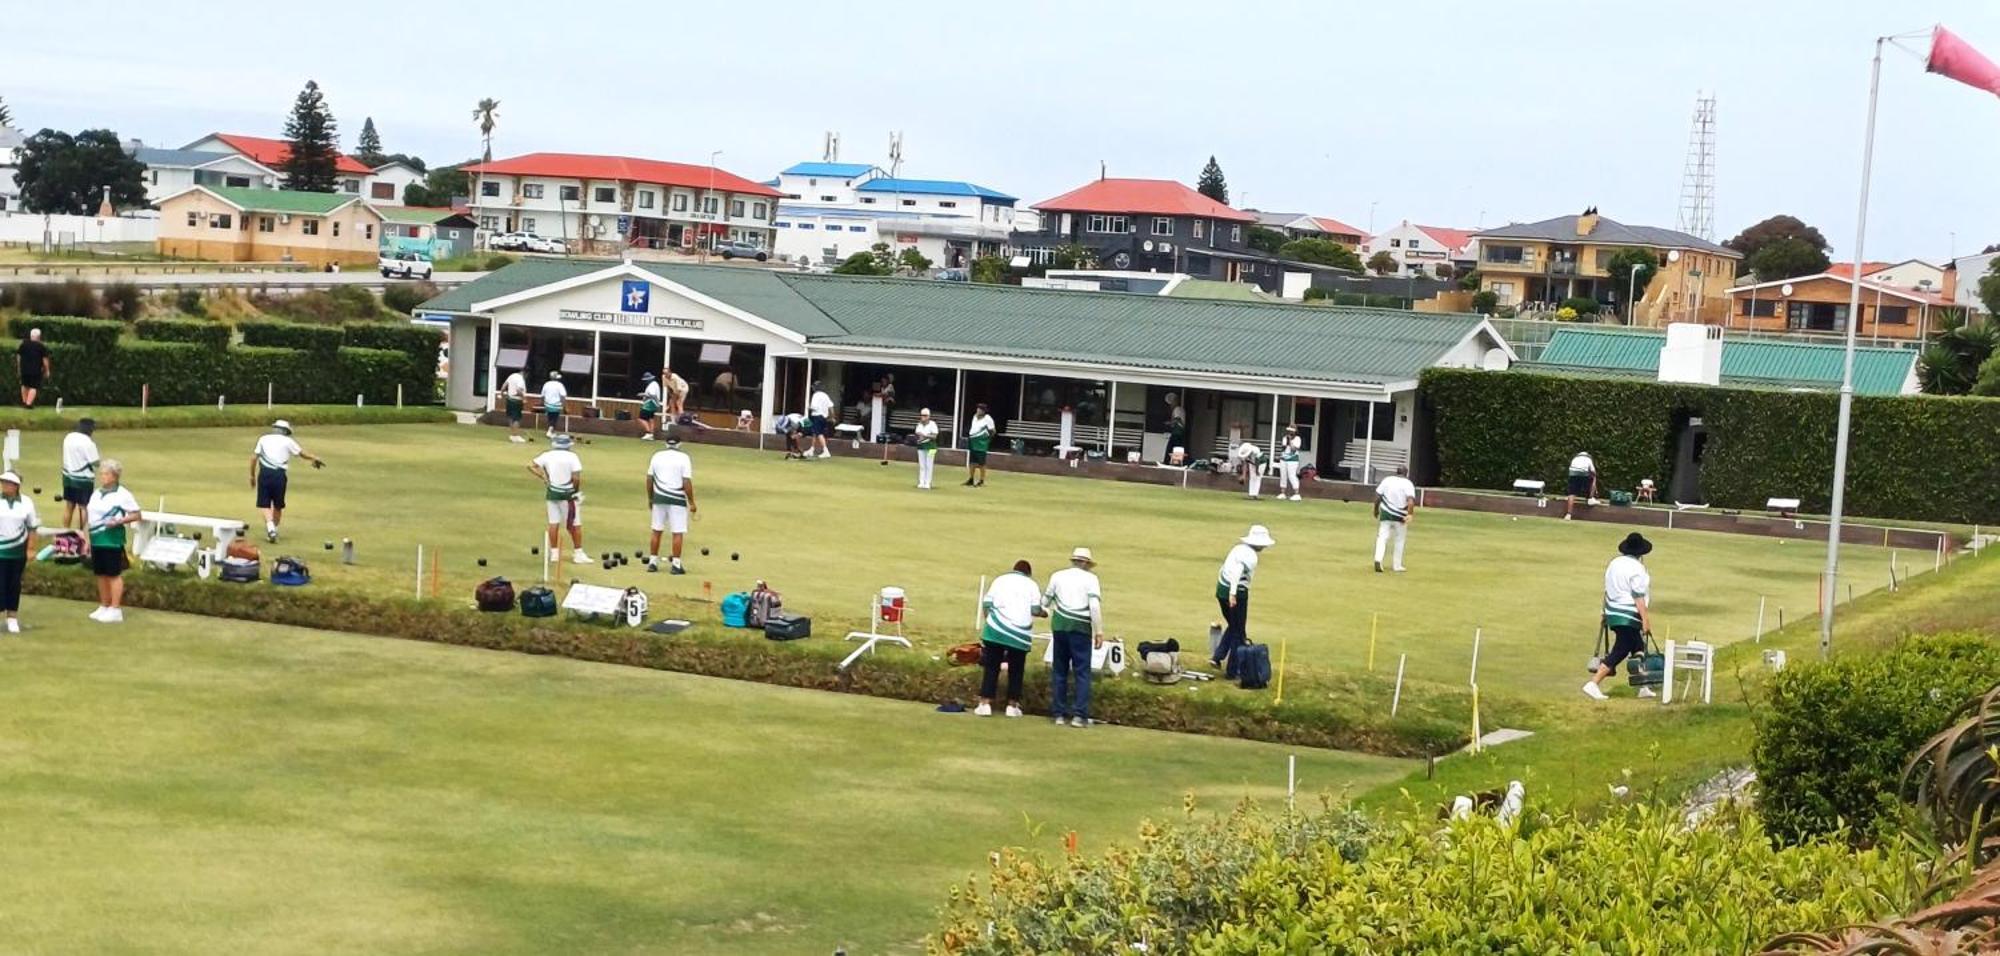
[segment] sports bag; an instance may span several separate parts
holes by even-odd
[[[1152,650],[1143,655],[1142,675],[1146,682],[1156,684],[1172,684],[1178,682],[1183,678],[1178,660],[1178,652],[1161,650]]]
[[[528,588],[519,594],[519,606],[523,617],[539,618],[556,616],[558,609],[558,604],[555,592],[546,586],[536,585]]]
[[[226,549],[225,558],[256,562],[261,561],[261,552],[257,546],[243,539],[232,539]]]
[[[1272,670],[1268,645],[1260,644],[1246,644],[1235,651],[1235,661],[1238,672],[1239,686],[1244,689],[1263,689],[1269,686],[1272,674]]]
[[[52,535],[49,547],[49,560],[63,564],[72,564],[82,561],[84,540],[81,534],[73,531],[64,531]]]
[[[282,556],[275,561],[270,579],[270,584],[282,586],[302,586],[311,582],[311,575],[306,564],[296,557]]]
[[[770,640],[787,641],[809,637],[811,633],[811,618],[806,616],[792,616],[779,613],[770,617],[763,626],[765,636]]]
[[[980,664],[983,657],[983,645],[979,642],[968,642],[951,647],[946,656],[950,664],[959,666]]]
[[[487,612],[505,612],[514,610],[516,595],[514,587],[503,577],[496,577],[479,584],[475,590],[475,601],[479,610]]]
[[[779,593],[767,587],[759,587],[750,592],[749,605],[747,612],[747,626],[752,627],[763,627],[773,616],[777,616],[782,605],[782,599]]]
[[[232,558],[225,558],[220,566],[218,576],[221,581],[233,583],[254,583],[261,579],[261,563],[257,561]]]
[[[725,596],[720,605],[720,611],[725,627],[745,628],[750,626],[748,619],[750,604],[750,594],[746,592],[736,592]]]

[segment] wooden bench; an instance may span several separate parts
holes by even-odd
[[[1341,459],[1336,463],[1336,467],[1348,470],[1350,474],[1359,473],[1365,465],[1381,473],[1388,473],[1399,467],[1407,467],[1409,463],[1409,449],[1380,440],[1372,442],[1358,439],[1349,442],[1343,450]],[[1371,476],[1361,475],[1360,480],[1367,481]],[[1368,449],[1372,444],[1372,452]]]

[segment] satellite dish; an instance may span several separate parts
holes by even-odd
[[[1785,297],[1791,297],[1794,291],[1794,286],[1790,283],[1785,283],[1780,288],[1781,295]]]
[[[1142,246],[1143,251],[1150,253],[1154,250],[1154,243],[1151,239],[1143,241]]]
[[[1482,369],[1489,371],[1506,371],[1510,366],[1510,360],[1506,352],[1499,348],[1490,348],[1483,354],[1480,365]]]

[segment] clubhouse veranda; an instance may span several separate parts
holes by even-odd
[[[1432,366],[1506,368],[1515,356],[1485,317],[1039,289],[942,281],[831,276],[737,266],[703,266],[612,260],[535,258],[518,262],[422,304],[417,319],[449,325],[453,347],[446,397],[453,409],[484,412],[495,408],[494,383],[520,368],[535,388],[555,369],[563,371],[572,416],[613,419],[636,412],[644,373],[670,366],[692,385],[687,408],[713,427],[730,430],[747,410],[766,433],[779,413],[803,411],[813,381],[822,385],[866,436],[905,433],[928,406],[954,449],[963,439],[961,421],[983,402],[1001,425],[1000,449],[1047,455],[1062,446],[1112,462],[1164,460],[1176,402],[1184,413],[1188,456],[1220,455],[1246,438],[1274,448],[1286,425],[1300,428],[1306,461],[1324,475],[1361,479],[1427,456],[1416,393],[1419,373]],[[884,376],[894,376],[895,402],[877,415],[865,395]]]

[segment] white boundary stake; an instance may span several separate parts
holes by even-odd
[[[1469,685],[1476,688],[1477,684],[1476,677],[1482,633],[1482,628],[1476,626],[1472,650],[1471,664],[1468,681]]]
[[[1940,571],[1944,562],[1945,548],[1945,540],[1943,535],[1940,535],[1937,542],[1937,546],[1935,556],[1934,571]]]
[[[1296,779],[1296,754],[1288,754],[1287,783],[1287,796],[1288,810],[1295,809]]]
[[[974,611],[972,623],[976,635],[982,624],[981,606],[984,594],[987,588],[987,579],[983,574],[979,580],[978,588],[975,594],[975,599],[973,603]]]
[[[226,396],[222,395],[218,395],[217,404],[216,406],[219,412],[224,409],[226,405]]]
[[[267,380],[267,409],[274,408],[274,383]]]
[[[1391,717],[1396,716],[1399,708],[1405,666],[1407,657],[1406,653],[1400,654],[1394,693],[1392,699]]]
[[[1753,633],[1753,643],[1761,643],[1761,637],[1764,632],[1765,611],[1767,596],[1760,595],[1755,629]]]
[[[355,406],[358,408],[363,407],[363,394],[357,393],[355,402]]]
[[[423,585],[424,551],[423,545],[419,544],[416,546],[415,585],[415,595],[420,601],[423,597]]]

